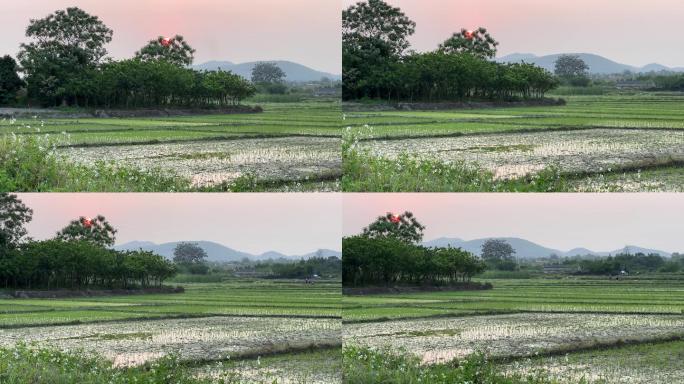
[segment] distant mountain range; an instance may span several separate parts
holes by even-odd
[[[341,252],[327,249],[321,249],[302,255],[288,255],[273,251],[269,251],[262,254],[256,255],[236,250],[215,242],[207,241],[186,241],[190,243],[197,243],[200,247],[204,249],[208,256],[208,261],[215,262],[226,262],[239,261],[245,258],[248,258],[253,261],[261,261],[271,259],[281,259],[298,260],[302,258],[307,259],[318,255],[319,254],[323,257],[336,256],[341,258]],[[171,242],[159,244],[145,241],[133,241],[112,247],[117,250],[137,250],[142,249],[146,251],[150,251],[170,259],[173,257],[173,252],[176,246],[179,242]]]
[[[317,81],[324,77],[334,80],[340,80],[342,75],[318,71],[304,65],[289,61],[277,60],[267,61],[274,62],[285,72],[286,76],[285,81],[300,82]],[[247,62],[238,64],[227,61],[210,61],[205,63],[192,66],[197,70],[205,70],[214,71],[220,69],[226,71],[230,71],[247,79],[251,79],[251,74],[252,68],[260,61]]]
[[[684,72],[684,67],[678,67],[672,68],[656,63],[649,64],[643,67],[637,67],[616,62],[601,56],[595,54],[583,53],[571,53],[571,55],[578,55],[589,67],[590,74],[612,74],[621,73],[627,70],[636,73],[642,72],[661,71]],[[554,71],[556,61],[562,54],[557,54],[542,56],[537,56],[533,54],[527,54],[515,53],[495,59],[496,61],[503,62],[525,62],[537,65],[552,72]]]
[[[635,246],[626,246],[620,249],[606,252],[599,252],[583,248],[576,248],[566,251],[549,248],[524,239],[511,237],[495,238],[507,241],[515,250],[517,257],[531,259],[545,257],[555,254],[562,257],[581,255],[608,256],[620,253],[643,253],[645,254],[656,253],[664,257],[669,257],[672,255],[668,252]],[[448,246],[461,248],[479,256],[481,253],[481,248],[484,242],[491,238],[485,238],[470,240],[465,240],[457,238],[449,238],[443,237],[422,243],[428,247],[444,247]]]

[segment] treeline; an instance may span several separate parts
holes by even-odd
[[[342,12],[343,58],[343,99],[352,100],[368,98],[392,101],[458,101],[474,99],[479,100],[501,100],[541,98],[550,90],[558,86],[558,79],[548,71],[530,64],[507,64],[494,62],[498,43],[483,27],[472,30],[462,29],[441,43],[433,52],[417,53],[410,50],[409,38],[415,31],[416,24],[399,9],[382,0],[369,0],[357,2]]]
[[[293,262],[268,261],[256,263],[252,266],[245,268],[256,272],[261,273],[268,277],[277,278],[310,278],[316,275],[322,277],[340,277],[342,266],[342,262],[339,257],[331,256],[329,257],[314,257]]]
[[[161,107],[218,107],[238,104],[242,100],[255,94],[256,90],[255,86],[244,78],[230,72],[220,71],[198,71],[176,65],[165,60],[143,61],[136,58],[102,64],[100,67],[81,71],[62,78],[62,84],[57,85],[49,82],[28,80],[27,90],[30,96],[45,105],[69,105],[87,107],[122,108]]]
[[[638,80],[643,81],[653,81],[655,86],[655,90],[668,91],[680,92],[684,92],[684,74],[654,74],[639,75]]]
[[[160,37],[151,40],[137,52],[133,58],[117,61],[107,57],[106,45],[112,40],[113,31],[98,18],[76,7],[71,7],[64,10],[58,10],[44,18],[30,20],[26,32],[27,42],[20,45],[17,61],[7,55],[0,59],[0,103],[10,103],[20,101],[19,105],[35,102],[45,106],[73,106],[117,108],[158,107],[209,107],[234,105],[257,92],[255,86],[247,80],[230,72],[220,71],[213,72],[197,71],[188,68],[193,62],[195,51],[182,36]],[[18,77],[18,72],[23,73],[23,78]]]
[[[684,269],[684,258],[678,257],[667,259],[657,254],[646,254],[642,253],[630,254],[625,253],[603,258],[589,259],[565,259],[562,265],[569,266],[578,266],[576,274],[585,275],[616,275],[623,272],[632,273],[663,272],[677,272]]]
[[[117,251],[86,241],[64,241],[55,239],[43,241],[30,241],[16,248],[0,251],[0,282],[4,288],[45,289],[123,288],[161,286],[164,280],[177,274],[175,265],[161,256],[145,251]]]
[[[393,236],[375,237],[364,235],[343,238],[343,286],[360,286],[378,284],[399,284],[422,285],[426,284],[439,285],[446,285],[461,282],[469,282],[473,276],[483,272],[486,268],[485,264],[474,255],[459,248],[428,248],[405,241]]]
[[[375,68],[354,78],[345,78],[343,92],[343,97],[347,100],[367,98],[374,98],[390,100],[421,101],[459,101],[469,99],[482,99],[503,100],[541,98],[549,91],[558,86],[558,81],[549,71],[531,64],[493,62],[466,53],[452,54],[436,51],[427,53],[415,53],[405,57],[400,61],[389,63],[380,68]]]

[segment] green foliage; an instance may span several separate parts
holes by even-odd
[[[496,53],[496,47],[499,43],[488,33],[486,28],[480,27],[478,29],[471,31],[464,29],[457,33],[455,33],[448,39],[439,45],[439,51],[449,54],[468,53],[479,58],[486,59],[491,59],[495,57]]]
[[[43,241],[34,241],[24,244],[18,249],[7,253],[0,257],[0,282],[5,287],[34,289],[39,288],[53,289],[58,288],[85,288],[92,287],[125,288],[137,285],[144,287],[159,286],[168,278],[176,273],[175,266],[161,256],[145,251],[136,251],[120,252],[86,241],[66,241],[55,239]]]
[[[173,252],[174,256],[174,261],[178,264],[197,264],[206,262],[207,254],[197,243],[189,243],[183,242],[178,244],[177,244]]]
[[[135,53],[135,58],[144,61],[165,61],[170,63],[179,67],[190,66],[193,62],[193,56],[195,51],[185,40],[183,36],[177,35],[171,38],[167,38],[160,36],[157,39],[151,40],[140,50]]]
[[[26,31],[26,36],[35,40],[22,46],[18,57],[22,68],[26,75],[27,88],[29,97],[38,99],[42,104],[50,105],[73,104],[75,90],[84,87],[88,77],[95,69],[107,52],[104,45],[111,41],[113,32],[97,16],[92,16],[78,8],[72,7],[65,10],[60,10],[42,19],[32,20]]]
[[[248,263],[237,266],[235,271],[244,272],[254,272],[268,278],[280,278],[303,279],[310,278],[316,275],[320,277],[333,278],[339,278],[341,274],[342,262],[340,258],[333,256],[328,257],[317,256],[297,261],[281,260],[272,260],[255,263],[257,264]]]
[[[475,275],[484,271],[484,264],[475,256],[458,248],[428,248],[408,243],[395,237],[377,237],[373,238],[363,235],[343,237],[343,282],[345,286],[361,286],[373,284],[392,284],[396,283],[413,284],[449,284],[460,281],[467,282]]]
[[[190,182],[186,179],[181,178],[156,170],[143,171],[98,160],[92,167],[73,164],[55,152],[55,142],[45,136],[31,135],[5,135],[0,137],[0,191],[34,192],[53,191],[125,192],[174,191],[190,190]]]
[[[180,364],[176,356],[167,356],[139,367],[125,368],[117,368],[109,361],[78,352],[64,352],[19,344],[13,348],[0,348],[0,382],[4,384],[69,384],[73,383],[92,384],[108,383],[113,384],[127,384],[131,383],[148,384],[207,384],[211,381],[194,378],[188,368]]]
[[[0,105],[3,105],[13,103],[16,99],[18,91],[25,85],[24,81],[19,76],[17,72],[18,70],[18,66],[15,60],[11,56],[7,55],[0,58]]]
[[[561,55],[555,63],[555,74],[567,84],[578,87],[585,87],[589,85],[590,81],[588,74],[589,67],[578,55]]]
[[[576,274],[599,275],[618,275],[623,271],[630,273],[637,273],[656,272],[660,271],[667,272],[678,272],[677,265],[684,266],[684,262],[669,261],[675,265],[668,265],[668,261],[658,254],[649,254],[637,253],[633,254],[627,253],[622,253],[613,256],[593,258],[585,258],[579,257],[565,258],[562,263],[567,266],[574,266],[578,268]]]
[[[181,67],[165,60],[156,60],[144,61],[133,59],[107,63],[98,71],[92,72],[87,85],[82,88],[83,93],[76,96],[82,105],[126,108],[173,106],[198,107],[218,107],[228,105],[237,105],[242,100],[254,94],[256,90],[253,85],[239,76],[226,71],[201,72]]]
[[[490,268],[508,271],[514,271],[517,267],[514,257],[515,251],[511,245],[504,240],[500,239],[487,239],[482,246],[481,257]]]
[[[409,244],[422,242],[424,226],[417,221],[412,212],[405,211],[403,214],[397,215],[388,212],[385,216],[380,216],[372,223],[363,229],[363,235],[371,238],[384,237],[392,237],[404,241]]]
[[[0,258],[6,252],[17,247],[25,238],[28,232],[25,227],[32,219],[33,211],[28,207],[15,195],[2,192],[0,195]]]
[[[408,37],[414,33],[416,24],[407,17],[399,8],[393,7],[384,1],[380,0],[370,0],[359,2],[343,11],[342,16],[343,50],[362,47],[367,48],[371,46],[378,48],[383,53],[379,56],[387,59],[400,57],[409,46]],[[373,54],[369,52],[358,52],[365,54]]]
[[[64,228],[57,233],[56,239],[64,241],[83,241],[104,247],[109,246],[113,246],[115,242],[115,235],[117,231],[109,223],[104,216],[99,215],[94,218],[88,218],[81,216],[79,219],[73,220]]]
[[[251,81],[256,84],[261,84],[274,85],[283,83],[286,75],[284,71],[274,62],[258,62],[253,66],[251,73]]]
[[[464,30],[445,41],[435,52],[403,54],[409,46],[408,38],[414,31],[416,25],[399,10],[380,0],[370,0],[356,4],[343,11],[343,100],[371,99],[376,98],[399,101],[449,101],[471,99],[486,99],[507,100],[515,98],[542,98],[547,91],[557,86],[556,79],[544,69],[528,64],[502,64],[486,60],[495,55],[497,42],[482,27],[473,32]]]
[[[550,166],[535,175],[513,179],[497,180],[492,173],[476,166],[457,162],[449,164],[432,160],[421,160],[407,154],[402,154],[396,159],[389,159],[367,155],[359,152],[348,145],[343,144],[343,165],[342,190],[346,192],[502,192],[544,192],[563,191],[567,189],[567,182],[557,167]]]
[[[366,348],[351,346],[345,346],[343,350],[344,384],[364,384],[371,383],[394,384],[409,384],[420,383],[443,384],[465,383],[482,384],[534,384],[553,383],[537,373],[526,376],[514,375],[507,375],[499,371],[495,364],[490,361],[483,355],[474,355],[462,360],[454,360],[448,363],[430,365],[422,364],[421,359],[407,353],[399,354],[388,351],[377,351]]]

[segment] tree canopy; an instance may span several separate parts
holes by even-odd
[[[93,218],[88,218],[82,216],[77,219],[73,220],[64,228],[57,233],[56,239],[66,241],[82,241],[94,244],[102,247],[115,245],[115,235],[117,231],[101,214]]]
[[[0,58],[0,105],[9,104],[15,100],[18,92],[25,84],[23,80],[19,77],[18,70],[19,68],[17,62],[11,56],[7,55]]]
[[[256,84],[279,84],[283,82],[286,76],[285,72],[274,62],[258,62],[253,66],[251,73],[251,81]]]
[[[517,266],[513,255],[517,252],[514,249],[509,243],[502,239],[488,239],[483,243],[481,251],[481,256],[485,263],[492,268],[503,270],[514,270]]]
[[[499,43],[489,34],[486,28],[480,27],[475,30],[469,30],[463,29],[459,32],[455,33],[449,38],[439,45],[439,51],[449,54],[454,54],[467,53],[482,59],[491,59],[495,57],[497,50],[496,48]]]
[[[562,55],[555,61],[555,66],[554,73],[565,82],[571,85],[578,86],[587,86],[590,81],[588,74],[589,66],[577,55]]]
[[[0,193],[0,253],[18,247],[27,235],[27,231],[25,227],[32,219],[33,211],[22,202],[16,195],[5,193]]]
[[[32,39],[30,43],[22,44],[18,57],[28,85],[27,90],[29,96],[49,105],[69,104],[74,102],[72,94],[74,90],[85,86],[82,77],[96,68],[107,53],[105,45],[111,41],[113,33],[97,16],[93,16],[76,7],[72,7],[65,10],[59,10],[42,19],[32,20],[26,30],[26,36]]]
[[[415,23],[405,16],[399,8],[392,7],[382,0],[369,0],[364,2],[359,2],[343,11],[343,100],[353,100],[365,98],[417,102],[461,101],[471,99],[504,100],[540,98],[559,84],[550,72],[531,64],[510,64],[498,63],[490,60],[495,56],[498,43],[483,26],[471,31],[464,29],[444,41],[435,51],[420,53],[410,51],[408,38],[415,32]]]
[[[191,65],[193,63],[195,50],[187,43],[183,36],[175,35],[174,37],[168,38],[160,36],[157,38],[149,41],[145,46],[135,53],[135,58],[144,61],[166,61],[172,64],[182,67]]]
[[[417,243],[421,241],[423,237],[423,230],[426,228],[421,224],[418,221],[411,212],[407,211],[399,215],[396,215],[392,213],[388,213],[384,216],[380,216],[372,223],[367,227],[363,229],[363,235],[369,237],[375,238],[382,237],[391,237],[409,243]]]
[[[380,216],[364,230],[362,234],[343,238],[343,281],[346,286],[359,286],[377,284],[449,284],[459,282],[468,282],[475,275],[484,271],[485,265],[475,256],[459,248],[429,248],[417,244],[422,240],[424,227],[410,211],[399,215],[389,213],[384,216]]]

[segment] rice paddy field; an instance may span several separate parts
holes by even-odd
[[[652,383],[679,382],[684,366],[684,280],[531,279],[527,280],[493,280],[494,289],[482,291],[429,292],[393,295],[344,296],[344,345],[418,356],[425,365],[439,364],[483,353],[504,373],[522,375],[541,372],[544,377],[559,383]]]
[[[197,378],[234,383],[341,383],[341,304],[339,283],[322,282],[312,286],[295,281],[281,282],[239,281],[213,284],[187,284],[185,293],[58,299],[0,299],[0,347],[11,347],[23,344],[95,356],[109,360],[117,367],[134,367],[172,355],[193,371]]]
[[[297,183],[306,185],[305,189],[326,191],[339,189],[338,181],[341,171],[340,142],[340,103],[331,100],[294,103],[274,103],[262,105],[264,112],[260,113],[146,118],[43,118],[37,115],[32,118],[4,118],[0,123],[0,132],[8,135],[48,137],[59,155],[66,157],[70,162],[90,166],[102,161],[149,172],[155,171],[185,179],[193,189],[210,189],[222,185],[229,185],[242,176],[278,187],[284,185],[297,190]]]
[[[564,106],[500,108],[466,110],[418,111],[383,110],[363,112],[347,111],[344,115],[344,125],[361,131],[358,150],[372,157],[394,160],[407,155],[422,161],[438,162],[444,164],[467,164],[490,172],[496,180],[532,178],[546,168],[555,167],[567,182],[564,190],[589,192],[618,191],[684,191],[684,94],[650,94],[632,95],[570,96]],[[402,187],[386,186],[392,191]]]

